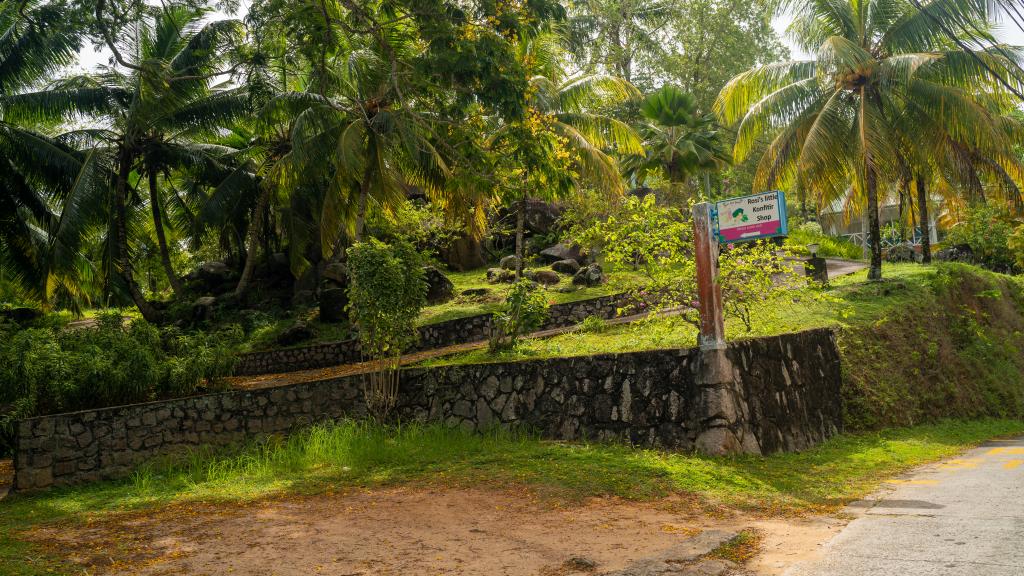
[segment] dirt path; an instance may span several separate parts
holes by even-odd
[[[572,558],[593,562],[597,573],[620,569],[636,560],[654,556],[708,530],[756,529],[765,535],[762,556],[747,567],[759,574],[774,575],[833,535],[838,527],[835,521],[754,519],[723,511],[698,510],[691,501],[675,498],[643,504],[612,499],[595,499],[579,505],[558,505],[526,494],[485,490],[402,488],[273,500],[239,506],[204,504],[168,507],[154,512],[128,514],[83,526],[61,526],[35,530],[30,536],[96,575],[201,575],[304,576],[312,574],[383,576],[435,576],[442,573],[472,576],[550,576],[583,573],[572,569]]]

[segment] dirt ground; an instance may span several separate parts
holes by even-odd
[[[441,574],[492,576],[553,576],[573,574],[571,558],[584,558],[596,563],[596,573],[619,569],[631,562],[655,555],[707,529],[739,530],[752,527],[763,533],[762,552],[747,568],[758,574],[775,575],[795,561],[811,555],[841,527],[842,522],[832,519],[757,519],[719,511],[697,510],[693,503],[676,498],[644,503],[599,498],[580,504],[562,505],[520,493],[454,489],[397,488],[265,501],[241,506],[204,504],[170,507],[153,512],[128,514],[83,526],[59,526],[35,530],[30,537],[82,566],[91,574],[122,575],[224,575],[282,576],[322,574],[337,576],[435,576]]]
[[[14,473],[12,460],[0,460],[0,498],[3,498],[8,492],[13,482]]]

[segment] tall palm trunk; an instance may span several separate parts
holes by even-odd
[[[869,158],[867,163],[866,174],[868,222],[870,249],[870,267],[868,276],[869,280],[880,280],[882,276],[882,258],[879,211],[877,187],[877,174]]]
[[[369,144],[366,153],[366,162],[360,186],[355,227],[354,242],[361,242],[364,234],[366,214],[371,183],[370,182],[373,172],[373,162],[371,162],[372,154],[376,152],[376,148]]]
[[[525,220],[527,205],[527,199],[525,196],[519,203],[516,218],[515,255],[516,260],[515,267],[515,277],[518,282],[522,277],[523,272],[524,240]]]
[[[117,254],[120,265],[120,272],[127,287],[130,296],[145,320],[152,323],[159,321],[160,314],[152,304],[146,300],[134,277],[133,267],[128,247],[126,206],[127,200],[128,181],[131,171],[132,156],[125,146],[119,154],[119,165],[118,174],[115,186],[115,226],[117,238]]]
[[[176,274],[172,265],[162,220],[162,216],[157,189],[157,170],[150,168],[148,176],[151,211],[160,254],[161,262],[169,282],[175,295],[179,295],[183,293],[184,287],[180,279]]]
[[[916,179],[916,183],[919,209],[919,217],[922,234],[922,238],[921,242],[922,248],[922,261],[929,264],[932,260],[930,237],[931,231],[928,211],[927,192],[927,187],[923,177],[919,175]]]
[[[269,201],[269,186],[262,186],[251,220],[247,236],[247,249],[244,267],[234,293],[236,297],[242,297],[248,288],[255,268],[259,243],[262,235],[261,231],[264,225],[264,217]]]
[[[861,143],[864,155],[865,182],[867,190],[867,215],[869,232],[870,254],[870,266],[868,276],[868,280],[880,280],[882,276],[881,242],[877,182],[877,176],[868,142],[866,123],[867,119],[866,109],[868,105],[867,100],[868,95],[866,87],[862,86],[860,90],[860,106],[859,127]]]
[[[355,227],[354,242],[358,242],[362,241],[365,229],[365,223],[369,192],[369,182],[364,177],[364,181],[361,183],[357,211]]]

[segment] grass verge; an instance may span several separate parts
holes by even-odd
[[[449,486],[525,487],[548,497],[570,501],[608,495],[637,500],[653,499],[672,494],[685,494],[708,506],[726,506],[768,514],[787,514],[832,510],[875,489],[885,479],[918,465],[953,455],[992,437],[1024,434],[1024,422],[1015,420],[985,420],[968,422],[954,421],[866,434],[843,435],[806,452],[756,457],[713,457],[639,449],[613,444],[581,444],[544,441],[527,434],[500,431],[477,435],[433,425],[390,427],[346,421],[312,428],[287,438],[255,443],[229,454],[195,453],[184,459],[145,467],[129,480],[54,490],[37,495],[15,496],[0,502],[0,573],[21,576],[59,571],[55,559],[43,557],[18,535],[33,527],[53,523],[94,521],[115,513],[186,502],[240,502],[281,495],[327,493],[347,487],[376,487],[407,483]]]

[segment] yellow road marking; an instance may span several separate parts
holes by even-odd
[[[994,448],[989,451],[985,454],[989,456],[1000,455],[1020,455],[1024,456],[1024,447],[1000,447],[998,448]]]
[[[886,482],[891,484],[910,485],[936,485],[940,482],[937,480],[887,480]]]
[[[937,468],[944,469],[962,469],[975,468],[981,463],[981,459],[954,459],[940,464]]]
[[[1016,459],[1006,461],[1003,465],[1003,469],[1012,470],[1024,465],[1024,460]]]

